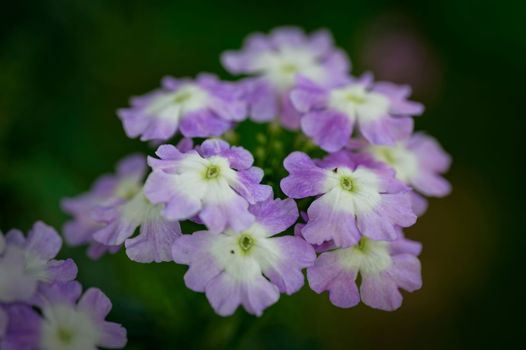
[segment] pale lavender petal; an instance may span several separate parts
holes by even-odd
[[[199,137],[218,136],[222,134],[231,127],[231,123],[228,121],[220,118],[215,114],[208,110],[204,109],[198,111],[192,112],[185,115],[181,122],[180,127],[181,133],[186,137]]]
[[[208,139],[203,142],[199,147],[198,145],[198,151],[200,155],[206,158],[216,155],[221,155],[229,150],[230,146],[226,141],[218,139]]]
[[[90,314],[95,320],[100,321],[104,320],[111,310],[112,304],[110,300],[100,289],[96,288],[90,288],[83,294],[78,303],[78,309]]]
[[[290,295],[298,291],[304,285],[304,277],[302,269],[309,267],[315,262],[316,255],[312,246],[300,238],[291,236],[285,236],[272,239],[279,248],[282,254],[279,264],[271,265],[262,271],[270,280],[274,284],[278,287],[280,291]]]
[[[394,256],[402,254],[408,254],[412,255],[417,256],[421,253],[422,249],[422,245],[421,243],[404,238],[401,234],[401,238],[389,243],[389,250],[391,255]]]
[[[213,308],[219,315],[224,316],[232,315],[241,303],[242,301],[242,286],[226,273],[223,273],[218,275],[210,281],[206,287],[206,295]]]
[[[414,188],[425,195],[430,196],[439,197],[443,197],[447,195],[451,192],[451,184],[444,178],[437,174],[430,173],[426,173],[419,176],[412,180],[412,184]]]
[[[285,158],[284,162],[284,166],[290,175],[281,180],[281,188],[286,195],[292,198],[303,198],[318,195],[323,193],[323,184],[327,176],[327,171],[318,167],[309,156],[301,152],[294,152]]]
[[[34,225],[30,232],[29,232],[26,244],[26,251],[32,255],[40,258],[44,260],[48,260],[54,258],[60,250],[62,245],[62,241],[56,230],[40,221],[37,221]]]
[[[114,246],[109,246],[102,244],[99,243],[95,241],[91,241],[87,251],[88,258],[89,257],[94,260],[97,260],[107,253],[113,254],[120,250],[120,245]]]
[[[167,221],[160,217],[142,223],[140,230],[140,234],[131,239],[127,239],[125,243],[126,249],[126,253],[131,260],[144,263],[155,262],[172,261],[172,255],[171,248],[175,239],[181,235],[180,223],[176,221]]]
[[[272,188],[267,185],[263,185],[259,184],[263,176],[263,171],[259,168],[253,167],[249,169],[242,171],[238,171],[237,176],[237,180],[232,186],[233,189],[244,198],[251,204],[255,204],[268,198],[272,193]]]
[[[392,311],[397,309],[401,306],[402,300],[402,296],[395,281],[385,272],[380,274],[371,276],[366,275],[362,277],[362,282],[360,288],[360,293],[362,301],[367,305],[371,307],[387,311]]]
[[[279,99],[272,87],[266,80],[260,79],[250,79],[245,82],[247,98],[249,105],[249,117],[253,120],[259,122],[265,122],[273,120],[278,114]]]
[[[117,349],[124,348],[127,343],[127,333],[126,329],[119,324],[111,322],[102,322],[100,326],[101,332],[102,333],[97,345],[105,348],[112,349]]]
[[[224,232],[224,229],[231,228],[238,232],[239,232],[249,227],[254,221],[254,217],[248,210],[248,202],[239,196],[233,196],[227,202],[210,203],[206,203],[199,215],[199,217],[212,233],[217,233]]]
[[[198,232],[191,235],[184,235],[176,240],[172,249],[174,261],[178,263],[185,264],[190,266],[184,277],[185,283],[187,287],[194,291],[203,292],[210,281],[220,274],[222,270],[211,255],[208,250],[217,238],[207,232]]]
[[[411,199],[412,209],[415,214],[416,215],[420,217],[421,216],[425,213],[428,207],[428,202],[426,198],[413,191],[411,192],[410,193]]]
[[[0,341],[4,336],[7,328],[8,322],[8,315],[6,311],[0,305]],[[1,236],[1,232],[0,234]]]
[[[57,281],[61,282],[65,282],[70,281],[76,278],[78,270],[75,262],[71,259],[67,259],[65,260],[51,260],[47,265],[47,279],[54,282]]]
[[[325,107],[328,101],[327,90],[307,79],[300,77],[297,80],[297,84],[295,88],[291,90],[290,95],[290,99],[293,105],[299,112],[304,113],[315,110],[321,109]]]
[[[316,111],[310,112],[303,116],[301,120],[301,127],[307,136],[311,137],[315,143],[319,145],[323,149],[329,152],[337,151],[343,148],[348,142],[350,138],[353,126],[348,117],[338,112],[330,110],[325,111]]]
[[[422,285],[421,265],[419,259],[412,255],[408,254],[395,255],[392,260],[393,266],[389,269],[388,274],[396,283],[399,287],[410,292],[420,289]]]
[[[52,284],[41,284],[39,287],[38,293],[34,302],[41,307],[49,304],[66,302],[72,305],[78,300],[82,292],[82,288],[80,283],[76,281],[71,281],[67,282],[60,282]]]
[[[298,210],[295,201],[289,198],[284,200],[278,199],[272,199],[270,198],[265,201],[257,203],[251,206],[249,210],[255,217],[257,223],[265,227],[265,228],[271,235],[283,232],[284,231],[295,223],[298,217]]]
[[[289,92],[286,92],[281,98],[281,111],[278,115],[280,119],[283,126],[287,129],[292,130],[296,130],[300,128],[301,115],[294,107],[290,99]]]
[[[405,139],[409,137],[413,130],[413,119],[408,117],[395,117],[385,116],[375,120],[360,123],[360,131],[365,138],[370,142],[374,144],[378,144],[393,145],[397,141]]]
[[[339,247],[348,247],[357,243],[361,236],[356,224],[354,216],[348,213],[338,211],[335,207],[337,203],[330,205],[324,201],[323,197],[314,201],[308,209],[309,220],[302,230],[303,237],[310,243],[318,245],[328,241],[332,241]]]
[[[277,286],[271,283],[261,275],[254,279],[250,285],[245,285],[241,292],[241,301],[244,307],[248,312],[257,316],[261,316],[264,310],[271,305],[277,302],[280,296],[280,294]]]

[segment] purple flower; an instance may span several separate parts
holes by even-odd
[[[143,183],[147,167],[145,157],[137,155],[132,155],[119,162],[116,175],[106,175],[97,181],[91,191],[76,198],[63,201],[63,208],[68,212],[74,215],[75,219],[64,227],[66,238],[71,245],[90,243],[88,254],[95,259],[107,251],[114,252],[124,243],[128,257],[136,262],[158,262],[171,260],[171,253],[170,248],[176,237],[180,235],[180,227],[178,221],[168,221],[160,215],[164,206],[151,204],[143,194]],[[139,227],[139,235],[132,237]]]
[[[350,65],[346,56],[342,51],[334,47],[330,33],[324,30],[316,32],[308,36],[299,28],[282,27],[274,29],[267,37],[261,33],[254,33],[246,39],[245,46],[241,51],[228,51],[223,54],[221,59],[226,69],[233,74],[249,74],[258,77],[245,80],[245,85],[250,117],[257,121],[269,121],[279,116],[283,125],[288,128],[295,129],[299,128],[299,116],[290,103],[288,93],[295,83],[297,77],[301,75],[320,84],[327,84],[339,81],[348,73]]]
[[[301,270],[312,265],[316,257],[313,248],[301,238],[290,236],[272,237],[284,231],[296,221],[298,214],[295,202],[291,199],[281,200],[268,199],[250,207],[250,211],[255,217],[255,222],[245,230],[227,230],[220,234],[214,234],[207,231],[197,232],[191,235],[184,235],[176,240],[172,251],[175,262],[191,266],[185,276],[186,285],[192,290],[205,293],[215,311],[222,316],[232,315],[240,304],[251,314],[261,315],[264,309],[273,304],[279,299],[280,292],[290,294],[299,290],[304,285],[304,276]]]
[[[243,120],[246,116],[246,105],[242,98],[243,90],[238,84],[223,82],[219,81],[215,76],[208,74],[200,74],[195,80],[167,77],[163,79],[161,88],[143,96],[130,99],[131,107],[118,110],[118,116],[122,120],[126,134],[131,138],[140,136],[142,141],[153,140],[166,140],[175,135],[178,129],[185,137],[207,137],[220,135],[230,128],[234,122]]]
[[[290,175],[281,181],[281,188],[286,195],[293,198],[304,198],[314,196],[319,196],[308,208],[308,221],[302,229],[302,234],[309,243],[317,245],[332,240],[337,247],[348,247],[357,243],[362,236],[380,240],[392,240],[398,237],[397,226],[407,227],[415,223],[416,217],[412,211],[408,187],[394,178],[394,171],[380,163],[374,162],[367,156],[353,154],[347,151],[341,151],[328,156],[323,160],[316,163],[304,153],[294,152],[285,159],[284,164]]]
[[[39,221],[35,223],[26,238],[19,230],[10,230],[5,237],[0,232],[0,302],[30,301],[34,297],[38,287],[46,283],[51,283],[59,281],[71,281],[77,276],[77,267],[72,259],[60,260],[54,259],[60,250],[62,241],[57,232],[52,228]]]
[[[99,289],[93,288],[88,289],[82,296],[82,287],[78,282],[59,283],[41,287],[38,303],[42,315],[37,318],[31,317],[32,325],[32,332],[26,335],[26,340],[38,345],[34,348],[46,350],[71,350],[96,349],[100,347],[115,349],[125,347],[127,340],[126,331],[121,325],[104,320],[112,308],[111,301]]]
[[[397,179],[409,185],[418,192],[426,196],[437,197],[443,197],[450,193],[451,189],[450,183],[445,179],[441,175],[449,169],[451,162],[451,157],[446,153],[435,139],[422,133],[416,133],[406,140],[398,142],[393,146],[365,145],[362,149],[373,156],[376,160],[384,162],[395,170]],[[427,200],[413,191],[412,195],[413,207],[418,216],[422,214],[427,206]]]
[[[358,244],[347,248],[342,248],[322,253],[317,259],[314,265],[307,270],[307,275],[310,287],[318,294],[329,290],[329,297],[331,302],[338,307],[347,308],[357,305],[360,301],[371,307],[388,311],[395,310],[401,306],[402,298],[399,288],[412,292],[421,288],[422,284],[420,262],[417,257],[421,250],[421,244],[405,239],[402,234],[396,241],[375,241],[362,236]],[[359,291],[356,283],[359,274],[362,282]]]
[[[366,74],[358,79],[352,79],[346,83],[334,85],[330,88],[319,85],[305,79],[301,79],[290,95],[293,106],[301,113],[301,127],[304,133],[310,137],[322,148],[327,151],[332,152],[339,150],[347,144],[355,127],[372,144],[393,144],[397,141],[409,137],[413,129],[413,121],[411,117],[422,113],[424,108],[421,104],[407,100],[411,91],[408,86],[398,86],[394,84],[385,82],[373,83],[372,75]]]
[[[231,147],[225,142],[221,140],[207,140],[195,149],[184,153],[171,145],[161,145],[156,152],[160,159],[149,158],[149,163],[154,172],[149,176],[145,185],[144,193],[151,202],[158,204],[166,204],[162,214],[169,220],[182,220],[189,219],[195,216],[208,227],[210,231],[217,233],[229,228],[240,231],[248,227],[253,223],[254,217],[248,210],[248,205],[267,199],[272,194],[269,186],[259,184],[263,176],[263,170],[252,166],[254,157],[242,147]]]

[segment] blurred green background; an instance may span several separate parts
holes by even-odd
[[[519,169],[524,157],[518,141],[523,141],[524,91],[526,40],[526,2],[520,1],[334,1],[102,1],[3,1],[0,12],[0,226],[3,231],[16,226],[26,230],[39,218],[59,228],[67,218],[59,209],[59,199],[84,191],[99,174],[111,171],[118,158],[135,151],[152,152],[144,143],[126,138],[114,110],[127,105],[128,97],[153,89],[165,73],[183,77],[207,70],[228,77],[217,59],[223,50],[239,48],[245,35],[256,30],[267,31],[277,25],[298,25],[310,31],[322,27],[332,30],[338,44],[350,54],[355,74],[372,69],[378,78],[414,85],[414,98],[427,104],[426,114],[417,121],[417,128],[434,134],[455,159],[448,177],[455,187],[451,197],[432,201],[428,212],[407,234],[424,243],[423,261],[424,289],[406,296],[401,310],[389,314],[361,306],[343,311],[330,305],[327,295],[317,295],[307,289],[291,297],[285,296],[259,319],[239,311],[231,318],[216,317],[203,295],[189,291],[181,282],[185,269],[174,264],[143,265],[130,262],[122,253],[93,262],[84,257],[84,248],[66,248],[62,254],[74,257],[80,267],[79,280],[86,286],[99,286],[115,301],[111,319],[123,323],[129,330],[129,349],[374,349],[511,348],[525,323],[516,319],[524,303],[522,258],[525,243],[523,226],[516,222],[524,207],[522,199],[524,172]]]

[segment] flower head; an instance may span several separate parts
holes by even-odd
[[[42,289],[39,305],[42,312],[38,335],[38,348],[46,350],[82,350],[95,349],[99,347],[112,348],[123,348],[127,343],[126,331],[121,325],[105,320],[112,307],[111,301],[99,289],[90,288],[82,295],[82,288],[78,282],[69,282],[50,285]]]
[[[319,244],[332,240],[337,247],[346,247],[356,244],[363,235],[373,239],[393,240],[398,237],[397,226],[408,227],[416,222],[416,217],[412,211],[409,194],[409,188],[394,178],[394,172],[380,163],[373,162],[369,157],[359,156],[346,151],[341,151],[328,156],[323,160],[316,163],[304,153],[294,151],[283,162],[290,175],[281,181],[281,187],[284,193],[293,198],[304,198],[314,196],[319,196],[308,208],[308,221],[302,229],[302,233],[306,240],[312,244]]]
[[[178,221],[168,221],[160,215],[164,205],[155,205],[146,199],[143,193],[143,184],[147,166],[145,158],[139,155],[133,155],[127,157],[118,164],[116,175],[107,175],[98,180],[91,191],[76,198],[64,200],[63,205],[64,209],[74,215],[74,219],[65,225],[66,238],[70,244],[78,244],[87,243],[91,245],[88,252],[91,257],[95,258],[107,251],[116,251],[124,243],[126,247],[126,253],[132,260],[142,262],[158,262],[171,260],[170,247],[174,240],[180,233],[180,227]],[[131,238],[139,227],[139,235]]]
[[[363,236],[356,245],[345,248],[340,248],[322,253],[317,259],[314,265],[307,270],[307,275],[310,287],[318,294],[328,290],[330,300],[334,305],[344,308],[355,306],[360,300],[367,305],[374,308],[391,311],[400,307],[402,300],[399,288],[412,292],[421,288],[422,283],[420,262],[417,257],[421,250],[421,244],[406,239],[401,235],[396,241],[375,241]],[[358,291],[357,282],[358,274],[362,280]]]
[[[422,214],[427,206],[427,201],[417,193],[432,197],[443,197],[450,193],[451,187],[450,183],[441,176],[448,170],[451,163],[451,157],[446,153],[435,139],[422,133],[418,133],[411,136],[409,139],[397,142],[394,146],[366,145],[362,145],[361,150],[372,155],[377,160],[385,163],[395,170],[397,179],[412,187],[417,192],[412,192],[412,196],[413,208],[418,215]]]
[[[248,205],[264,200],[271,195],[271,187],[259,184],[263,176],[263,170],[252,166],[253,158],[251,154],[242,147],[230,147],[226,142],[219,140],[207,140],[193,150],[183,153],[175,147],[170,145],[161,145],[156,153],[160,159],[149,158],[149,163],[153,170],[146,183],[144,193],[151,202],[158,204],[166,204],[162,215],[171,220],[182,220],[192,218],[196,216],[213,232],[221,232],[228,228],[236,230],[243,230],[253,223],[254,217],[248,210]]]
[[[153,140],[166,140],[175,135],[178,130],[186,137],[207,137],[220,135],[230,128],[234,122],[243,120],[246,116],[246,106],[241,97],[243,90],[236,84],[219,81],[215,76],[208,74],[200,74],[195,80],[185,79],[164,78],[162,82],[162,88],[140,97],[136,97],[131,100],[131,108],[118,109],[118,116],[122,121],[127,135],[132,138],[140,136],[142,141]]]
[[[291,128],[297,128],[299,124],[298,114],[293,109],[288,98],[288,92],[300,75],[321,84],[326,84],[341,80],[349,70],[349,63],[347,57],[341,50],[334,48],[331,36],[327,31],[319,31],[307,36],[300,28],[283,27],[274,29],[268,36],[260,33],[256,33],[248,37],[242,50],[238,51],[227,51],[222,56],[222,61],[227,70],[234,74],[249,74],[258,77],[249,79],[245,83],[250,112],[250,116],[256,121],[269,121],[279,115],[284,126]]]
[[[369,142],[375,144],[393,144],[397,141],[408,138],[413,130],[413,121],[411,117],[422,113],[424,108],[421,104],[406,100],[410,93],[410,88],[406,86],[400,86],[390,83],[373,83],[372,76],[367,74],[358,79],[352,79],[342,84],[337,84],[330,87],[324,87],[303,78],[291,92],[291,100],[293,105],[301,114],[301,129],[316,143],[325,150],[331,152],[338,151],[348,143],[355,127],[364,137]]]
[[[176,240],[173,249],[173,257],[176,262],[191,266],[185,276],[185,282],[190,289],[205,293],[215,311],[219,314],[225,316],[232,314],[240,304],[250,313],[261,316],[263,310],[277,301],[280,293],[293,294],[305,284],[302,269],[311,265],[315,258],[314,250],[309,244],[299,237],[290,236],[272,237],[284,231],[296,221],[298,214],[295,202],[291,199],[283,200],[268,199],[250,207],[250,211],[255,217],[255,222],[249,227],[241,231],[229,229],[218,235],[205,231],[197,232],[191,235],[184,235]]]
[[[33,227],[29,232],[27,238],[18,230],[10,230],[5,237],[0,232],[0,302],[30,301],[35,295],[38,288],[44,284],[60,281],[71,281],[77,276],[77,268],[72,259],[58,260],[54,259],[61,248],[62,240],[56,231],[52,228],[39,221],[35,223]]]

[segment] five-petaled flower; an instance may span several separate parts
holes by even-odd
[[[350,65],[347,57],[343,51],[334,47],[330,33],[322,30],[308,36],[299,28],[282,27],[274,29],[268,36],[260,33],[253,34],[246,39],[245,46],[241,51],[227,51],[222,56],[222,63],[228,71],[234,74],[249,74],[255,76],[244,81],[246,97],[248,104],[250,117],[256,121],[269,121],[277,117],[285,127],[296,130],[299,126],[299,116],[292,106],[289,99],[289,93],[299,76],[303,76],[321,84],[329,84],[341,81],[348,71]]]
[[[394,172],[389,168],[362,155],[351,154],[347,151],[341,151],[330,155],[321,161],[315,162],[304,153],[294,152],[285,159],[284,164],[290,175],[281,181],[281,188],[290,198],[302,198],[319,196],[308,208],[308,221],[302,229],[302,233],[306,240],[312,244],[321,244],[327,241],[332,241],[339,247],[346,247],[356,244],[362,236],[380,240],[392,240],[398,237],[397,226],[408,227],[415,223],[416,217],[412,211],[408,187],[394,178]]]
[[[184,220],[196,217],[206,225],[211,232],[219,233],[229,228],[239,231],[245,229],[253,223],[255,217],[248,211],[248,206],[268,198],[271,194],[270,186],[260,184],[264,172],[259,168],[253,167],[253,157],[248,151],[240,147],[231,147],[223,140],[207,140],[193,150],[182,152],[172,145],[163,145],[159,147],[156,153],[160,159],[149,157],[149,163],[153,170],[146,183],[144,193],[151,202],[166,204],[162,214],[167,218],[173,220]]]
[[[390,83],[382,82],[374,83],[371,74],[366,74],[358,79],[350,78],[346,82],[325,87],[306,79],[300,79],[297,86],[291,91],[290,97],[293,105],[301,113],[301,127],[304,133],[310,137],[323,149],[330,152],[338,151],[346,145],[349,141],[354,129],[359,130],[365,139],[373,144],[393,144],[410,136],[413,129],[413,116],[421,114],[424,108],[421,104],[407,100],[411,90],[406,86],[400,86]]]
[[[214,234],[207,231],[197,232],[191,235],[184,235],[176,240],[172,251],[175,262],[191,266],[185,276],[186,286],[195,291],[204,292],[216,312],[224,316],[231,315],[241,304],[250,314],[261,315],[264,309],[273,304],[279,299],[280,292],[290,294],[299,290],[305,284],[302,269],[312,265],[316,256],[313,248],[300,237],[289,236],[273,237],[294,224],[298,215],[296,204],[292,199],[280,200],[269,199],[249,207],[256,221],[249,227],[243,230],[228,229],[220,234]]]

